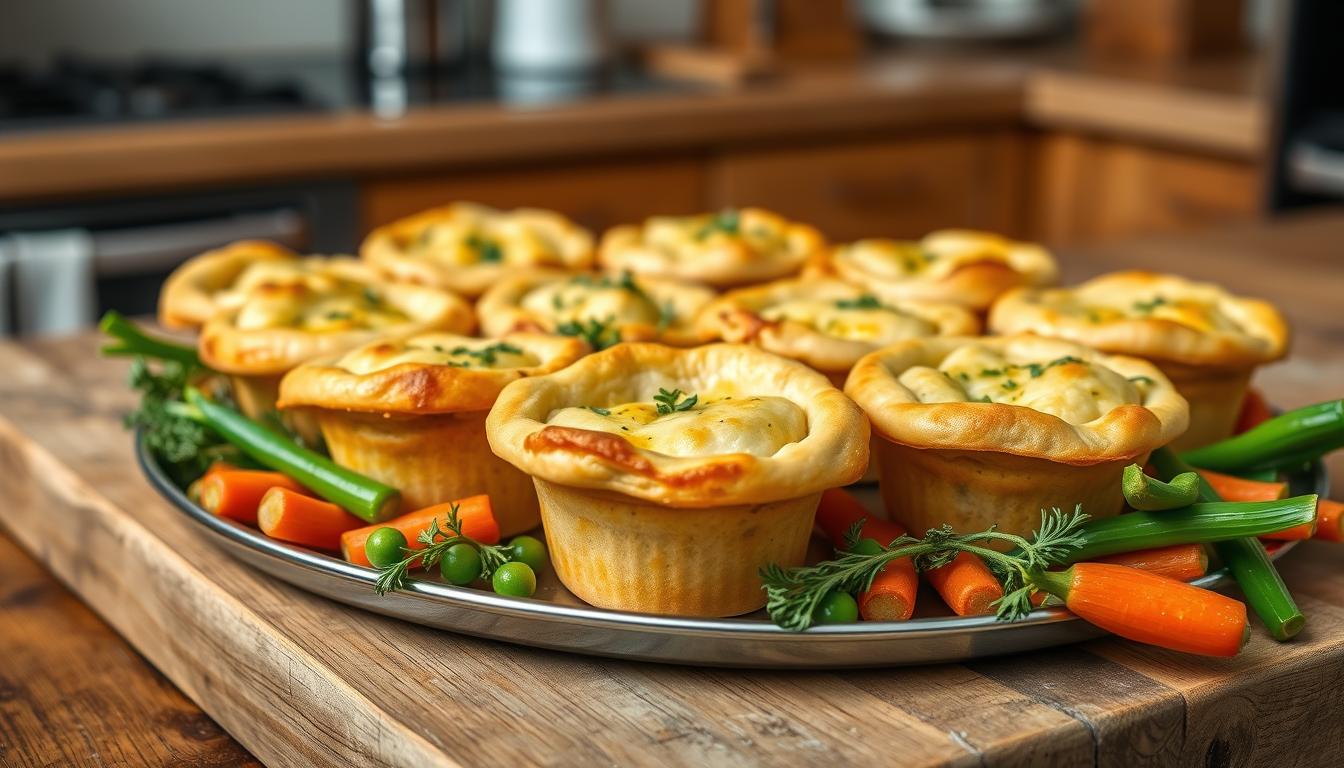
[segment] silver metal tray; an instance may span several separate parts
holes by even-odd
[[[938,663],[1021,652],[1072,643],[1100,636],[1103,632],[1059,608],[1044,608],[1017,622],[1000,622],[991,617],[932,616],[901,622],[867,622],[819,627],[798,634],[777,628],[762,612],[735,619],[678,618],[591,608],[561,587],[550,568],[541,577],[534,598],[507,598],[485,590],[456,587],[432,580],[411,581],[405,591],[379,596],[373,591],[378,572],[322,553],[270,539],[254,529],[211,514],[194,504],[169,480],[137,434],[136,451],[140,465],[153,486],[207,533],[211,541],[238,560],[302,589],[359,608],[434,628],[528,646],[616,658],[709,666],[806,669],[870,667]],[[1290,480],[1294,493],[1325,493],[1329,483],[1320,463]],[[1193,583],[1216,588],[1230,582],[1224,571],[1216,571]],[[877,493],[871,487],[858,494],[869,504],[875,503]],[[938,602],[936,596],[920,594],[922,607]],[[1280,556],[1291,548],[1291,542],[1275,555]]]

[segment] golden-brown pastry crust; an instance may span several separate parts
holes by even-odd
[[[478,297],[505,275],[526,268],[553,268],[574,271],[589,270],[593,263],[593,235],[557,212],[527,208],[504,211],[473,203],[460,202],[432,209],[379,227],[369,234],[360,248],[362,258],[382,272],[399,281],[447,288],[467,297]]]
[[[316,279],[286,284],[264,284],[254,288],[239,307],[215,315],[203,327],[197,348],[203,363],[218,371],[245,376],[277,376],[310,359],[358,346],[383,335],[404,335],[431,330],[470,334],[475,324],[471,306],[450,291],[421,286],[391,283],[365,283],[324,274]]]
[[[576,275],[554,271],[535,270],[503,278],[478,301],[477,312],[483,333],[489,337],[522,331],[557,333],[567,324],[610,321],[608,327],[615,338],[624,341],[660,341],[676,345],[690,345],[698,341],[694,326],[695,316],[715,295],[710,289],[668,279],[586,274]]]
[[[373,413],[413,415],[488,410],[504,386],[518,379],[554,372],[574,362],[590,350],[580,339],[540,334],[517,333],[498,339],[478,339],[437,331],[374,341],[334,359],[313,360],[290,371],[281,382],[279,408],[308,407]]]
[[[487,419],[487,432],[493,452],[528,474],[551,483],[618,493],[641,500],[677,507],[706,507],[754,504],[799,498],[854,481],[863,474],[868,462],[868,425],[856,406],[822,375],[800,364],[745,345],[716,344],[690,349],[636,343],[620,345],[586,357],[558,373],[516,381],[504,389]],[[805,417],[801,440],[787,434],[778,449],[764,455],[744,451],[676,456],[637,447],[618,433],[550,424],[551,417],[569,408],[605,408],[625,403],[652,402],[660,388],[677,389],[722,403],[725,399],[778,398]],[[740,425],[716,422],[712,429],[731,442]],[[743,439],[759,440],[754,433]]]
[[[804,362],[823,372],[847,372],[862,356],[903,339],[933,335],[968,336],[979,334],[980,324],[975,315],[959,305],[916,302],[883,303],[854,285],[835,279],[788,279],[731,291],[707,305],[696,322],[701,339],[719,339],[735,343],[754,343],[767,351]]]
[[[942,230],[931,233],[918,241],[871,239],[835,247],[822,258],[813,260],[806,271],[809,276],[832,274],[887,301],[922,301],[952,303],[983,312],[1005,291],[1022,286],[1049,285],[1057,279],[1057,267],[1051,254],[1039,245],[1013,241],[994,234],[967,230]]]
[[[745,208],[741,210],[691,216],[653,216],[640,225],[626,225],[613,228],[604,234],[598,253],[601,268],[614,271],[627,270],[639,276],[667,278],[700,283],[719,288],[732,287],[781,278],[798,273],[805,263],[825,250],[825,239],[817,229],[759,208]]]
[[[1240,369],[1271,362],[1285,356],[1289,342],[1289,329],[1282,315],[1267,301],[1234,296],[1214,284],[1195,282],[1177,276],[1134,270],[1103,275],[1072,288],[1015,290],[1002,297],[992,308],[989,323],[993,332],[1007,334],[1028,332],[1043,336],[1072,340],[1104,351],[1191,366]]]
[[[1073,465],[1089,465],[1139,457],[1179,436],[1187,427],[1188,406],[1171,383],[1154,365],[1136,358],[1106,355],[1074,343],[1025,335],[976,339],[933,338],[905,341],[866,356],[854,368],[844,389],[871,418],[874,432],[892,442],[919,449],[997,452]],[[1006,362],[992,370],[954,372],[938,370],[952,354],[985,350]],[[962,385],[984,389],[981,375],[1005,393],[995,402],[974,402]],[[1015,392],[1022,402],[1046,403],[1069,418],[1009,402]],[[1114,407],[1096,409],[1097,401]],[[1020,373],[1006,374],[1009,364]]]
[[[221,309],[220,304],[221,294],[227,294],[238,278],[249,267],[259,262],[297,261],[299,255],[280,244],[257,240],[245,240],[203,253],[188,260],[176,268],[163,284],[160,294],[158,313],[160,323],[169,328],[198,328]]]

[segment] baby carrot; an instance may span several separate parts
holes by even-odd
[[[868,590],[857,596],[861,618],[870,621],[901,621],[909,619],[913,615],[918,589],[918,573],[909,557],[893,560],[876,575]],[[815,521],[835,547],[843,549],[845,536],[855,523],[863,521],[860,538],[885,546],[906,532],[899,524],[872,517],[853,495],[841,489],[831,489],[823,492]],[[862,541],[860,546],[871,546]]]
[[[953,612],[962,616],[979,615],[993,612],[993,603],[1003,597],[1004,593],[999,581],[979,557],[969,552],[960,552],[954,560],[938,568],[926,571],[925,576]]]
[[[1200,469],[1199,473],[1203,478],[1224,501],[1270,501],[1287,497],[1288,487],[1287,482],[1267,482],[1247,479],[1208,470]]]
[[[1235,656],[1250,637],[1246,606],[1237,600],[1172,579],[1125,566],[1102,563],[1077,563],[1065,571],[1035,573],[1030,578],[1036,586],[1062,599],[1069,610],[1094,625],[1125,638],[1183,652],[1217,656]]]
[[[318,499],[281,487],[272,487],[262,498],[257,511],[259,527],[267,536],[289,542],[325,550],[339,549],[341,533],[362,526],[362,521],[335,504]]]
[[[1127,566],[1148,572],[1187,582],[1204,576],[1208,568],[1208,556],[1201,544],[1179,544],[1170,546],[1123,553],[1097,558],[1095,562]]]
[[[276,486],[306,495],[311,495],[298,483],[282,473],[270,471],[248,470],[221,470],[208,472],[199,482],[199,504],[206,510],[214,514],[251,525],[257,525],[258,505],[266,492]]]
[[[1317,525],[1315,538],[1333,542],[1339,542],[1344,541],[1344,503],[1327,499],[1319,499],[1317,509]]]
[[[499,527],[494,517],[489,497],[485,495],[478,495],[451,502],[439,504],[413,511],[387,521],[346,531],[340,537],[340,548],[344,559],[355,564],[372,567],[365,552],[365,542],[374,531],[383,527],[392,527],[398,530],[406,537],[409,549],[420,549],[425,546],[418,541],[419,534],[428,528],[433,520],[438,519],[440,529],[446,529],[445,523],[452,505],[456,503],[463,534],[484,544],[497,544],[500,537]]]

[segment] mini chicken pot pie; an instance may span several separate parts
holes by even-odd
[[[479,299],[477,310],[483,333],[491,337],[521,331],[553,333],[582,337],[596,348],[603,348],[619,341],[639,341],[658,340],[681,346],[694,344],[699,340],[694,329],[695,316],[714,296],[713,291],[700,286],[653,278],[634,278],[628,272],[620,275],[569,274],[552,271],[533,271],[503,279]]]
[[[655,344],[625,344],[588,356],[560,372],[511,383],[500,395],[485,424],[493,452],[534,478],[550,552],[559,578],[578,597],[600,607],[673,615],[730,616],[755,610],[765,603],[757,571],[768,562],[788,566],[802,564],[821,491],[857,480],[868,463],[868,424],[856,406],[820,374],[802,365],[749,346],[718,344],[683,350]]]
[[[870,417],[884,503],[891,517],[918,533],[945,523],[966,534],[997,524],[1003,531],[1026,536],[1041,522],[1041,509],[1082,507],[1089,514],[1099,518],[1119,513],[1123,503],[1120,485],[1124,466],[1144,462],[1152,450],[1169,442],[1187,428],[1188,404],[1155,366],[1137,358],[1105,355],[1078,344],[1026,335],[975,339],[935,338],[904,341],[864,357],[854,368],[844,389]]]
[[[913,302],[885,303],[856,287],[838,280],[818,279],[789,279],[729,292],[706,306],[699,316],[696,327],[703,339],[721,339],[731,342],[751,342],[768,351],[801,361],[826,374],[840,388],[850,369],[864,355],[903,339],[938,335],[959,336],[979,334],[979,320],[969,311],[956,305]]]
[[[257,418],[274,409],[282,376],[297,365],[313,358],[358,346],[379,336],[431,330],[470,333],[475,324],[470,305],[450,292],[423,286],[350,280],[330,273],[312,273],[292,282],[264,282],[252,288],[238,307],[215,315],[204,325],[197,346],[203,363],[232,377],[234,395],[244,413]],[[306,438],[316,437],[316,426],[297,421],[290,424]]]
[[[471,298],[479,296],[504,275],[521,267],[548,267],[579,271],[591,268],[593,260],[593,235],[558,213],[526,207],[505,212],[473,203],[456,203],[414,215],[373,230],[361,246],[361,256],[372,265],[397,280],[447,288]]]
[[[283,283],[301,280],[308,274],[325,272],[356,279],[375,280],[375,273],[354,259],[337,257],[300,257],[288,248],[266,241],[239,241],[224,247],[204,253],[190,259],[177,268],[164,283],[159,299],[159,320],[164,326],[172,328],[198,328],[218,312],[239,306],[252,288],[263,283]]]
[[[281,382],[279,407],[314,412],[334,461],[399,489],[408,511],[481,493],[489,494],[503,536],[514,535],[538,525],[537,497],[528,477],[490,452],[485,433],[485,417],[503,386],[521,378],[549,373],[567,366],[590,350],[581,340],[537,334],[513,334],[497,340],[469,338],[444,332],[428,332],[401,338],[374,341],[338,357],[312,361],[290,371]]]
[[[810,260],[825,250],[825,240],[818,230],[808,225],[789,221],[776,214],[756,207],[711,214],[651,217],[641,225],[616,226],[603,236],[598,255],[599,264],[605,269],[616,271],[627,270],[638,276],[670,278],[724,288],[771,280],[795,274]]]
[[[1021,286],[1048,285],[1057,279],[1057,267],[1050,252],[1038,245],[1012,241],[997,235],[967,230],[944,230],[931,233],[918,241],[871,239],[835,247],[829,255],[812,262],[808,271],[811,275],[832,273],[849,283],[859,286],[885,301],[923,301],[955,303],[980,312],[987,310],[996,298],[1007,290]]]
[[[1183,278],[1140,271],[1125,271],[1102,276],[1072,288],[1048,290],[1021,290],[1006,294],[992,309],[989,325],[997,333],[1031,332],[1043,336],[1073,340],[1107,352],[1138,356],[1154,362],[1190,402],[1190,429],[1172,444],[1177,449],[1195,448],[1231,435],[1254,368],[1285,356],[1290,338],[1286,321],[1273,306],[1263,301],[1233,296],[1214,284],[1192,282]]]

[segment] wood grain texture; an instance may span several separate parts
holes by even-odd
[[[0,764],[9,766],[70,765],[134,765],[231,766],[259,765],[238,743],[133,651],[75,597],[56,582],[11,541],[0,534],[0,648]]]
[[[1298,641],[1280,646],[1258,631],[1243,656],[1232,660],[1197,659],[1110,639],[1012,658],[922,669],[797,673],[691,669],[594,659],[492,644],[361,613],[257,576],[216,551],[139,477],[116,417],[133,399],[121,384],[125,363],[95,359],[93,338],[83,337],[0,347],[0,523],[224,728],[263,761],[274,765],[599,764],[718,765],[854,765],[898,762],[911,765],[1250,765],[1272,761],[1331,766],[1341,750],[1339,730],[1321,726],[1339,709],[1344,671],[1344,549],[1310,543],[1284,561],[1284,575],[1310,617]],[[1299,356],[1260,377],[1272,400],[1291,405],[1341,394],[1343,319],[1334,309],[1344,284],[1344,266],[1333,257],[1344,236],[1344,216],[1318,216],[1267,228],[1249,227],[1197,237],[1172,237],[1062,254],[1068,280],[1120,265],[1165,266],[1266,296],[1284,306],[1297,325]]]

